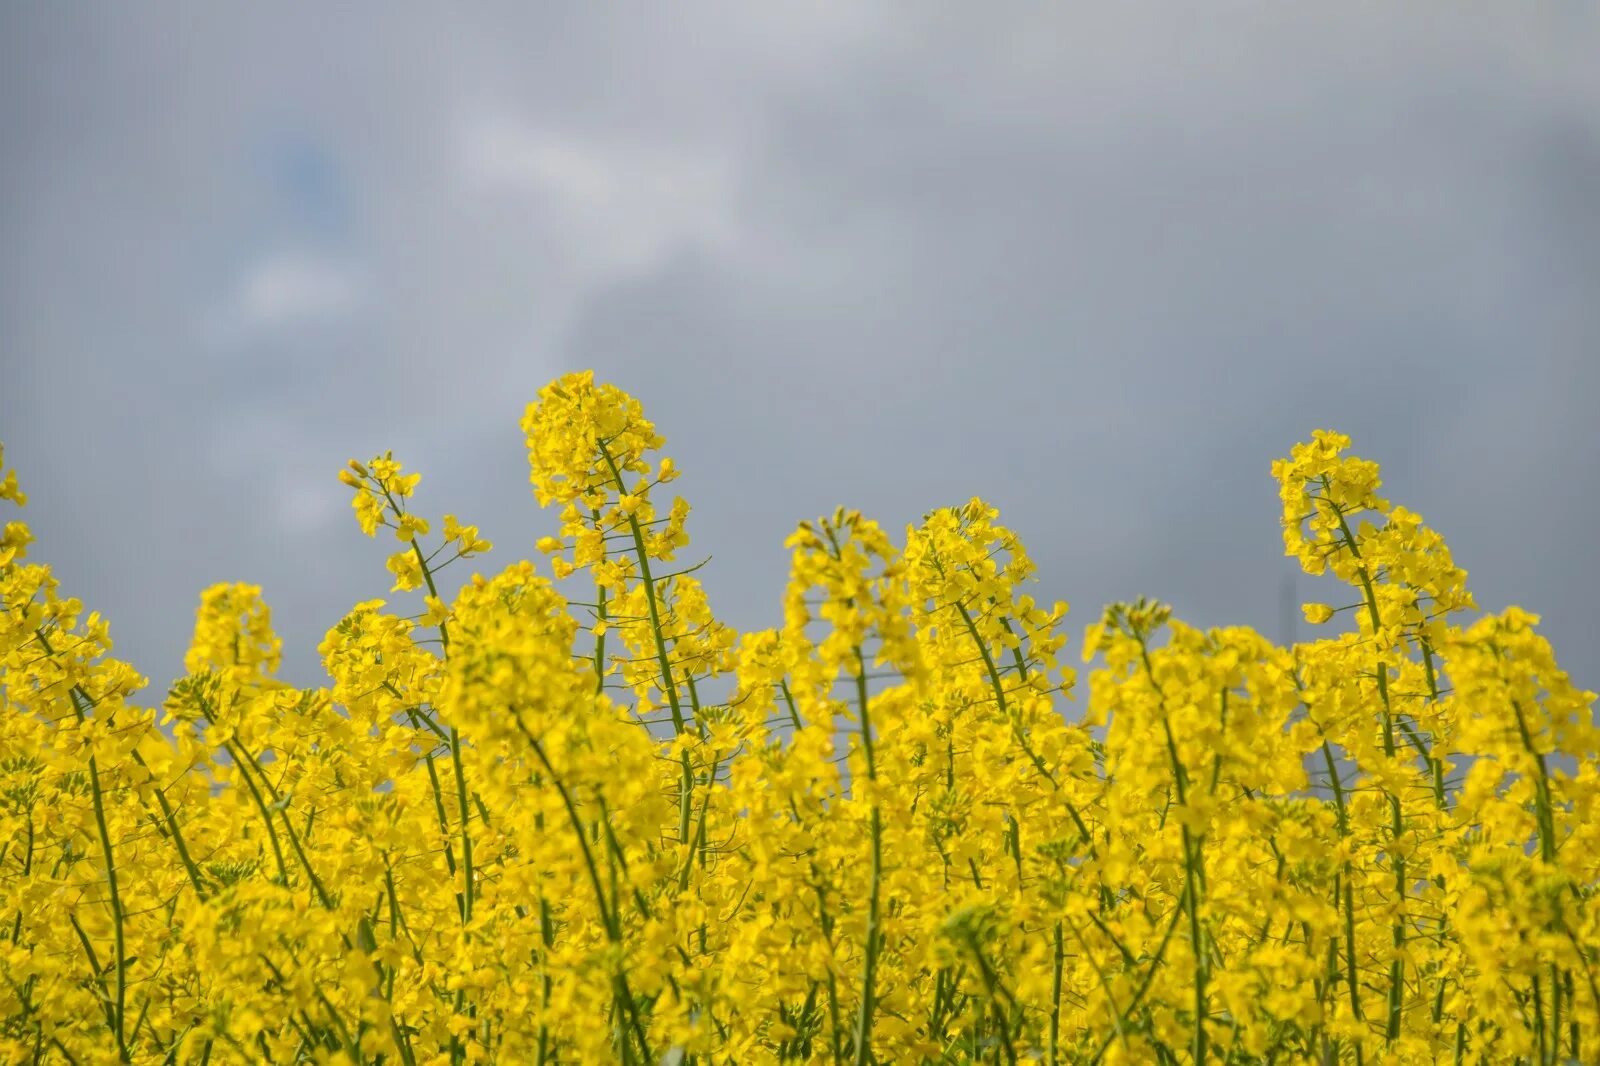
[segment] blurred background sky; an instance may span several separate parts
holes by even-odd
[[[154,701],[179,672],[200,589],[222,579],[261,583],[286,643],[286,676],[317,681],[316,643],[354,601],[388,596],[387,543],[362,537],[335,474],[348,458],[389,449],[423,476],[419,510],[458,513],[497,543],[485,573],[526,555],[555,522],[533,502],[517,418],[545,381],[587,367],[639,396],[683,469],[693,545],[714,604],[740,629],[777,625],[794,523],[844,503],[899,529],[930,508],[984,495],[1028,544],[1040,568],[1039,598],[1069,600],[1072,647],[1106,601],[1151,594],[1197,625],[1250,624],[1281,638],[1286,577],[1271,461],[1319,426],[1341,429],[1384,468],[1387,492],[1445,535],[1483,607],[1536,610],[1575,681],[1600,688],[1596,523],[1600,505],[1600,15],[1590,3],[1446,4],[525,4],[425,10],[419,5],[37,4],[0,0],[0,436],[32,499],[27,516],[66,590],[110,616],[118,653],[152,677]],[[1302,576],[1294,602],[1338,595]]]

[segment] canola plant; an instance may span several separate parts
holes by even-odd
[[[0,558],[0,1061],[19,1063],[661,1064],[1142,1063],[1600,1063],[1599,746],[1590,693],[1573,687],[1527,611],[1480,615],[1445,543],[1415,514],[1379,496],[1379,469],[1324,430],[1274,464],[1287,554],[1308,572],[1336,577],[1348,604],[1304,606],[1329,637],[1281,647],[1246,628],[1194,629],[1147,600],[1110,606],[1085,632],[1086,685],[1061,660],[1066,605],[1035,602],[1026,550],[983,500],[933,511],[900,539],[852,510],[798,526],[780,629],[738,634],[718,620],[683,550],[689,505],[665,494],[678,471],[634,398],[581,372],[547,385],[522,421],[538,503],[559,510],[560,534],[537,542],[547,562],[487,567],[446,599],[439,571],[491,550],[474,526],[422,510],[417,476],[388,454],[342,471],[362,531],[390,542],[394,600],[357,603],[318,646],[329,683],[298,689],[276,678],[281,648],[257,586],[225,583],[203,592],[184,674],[163,693],[111,652],[108,622],[60,591],[21,520],[5,524]],[[0,483],[0,502],[26,503],[13,470]]]

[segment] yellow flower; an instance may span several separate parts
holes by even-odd
[[[449,619],[450,614],[449,607],[436,596],[428,595],[423,598],[427,609],[421,619],[422,625],[437,626]]]
[[[421,517],[411,514],[403,514],[398,516],[394,532],[397,539],[403,542],[408,542],[417,537],[425,535],[429,532],[429,523]]]
[[[390,556],[385,564],[396,579],[391,591],[408,591],[421,587],[424,582],[421,566],[414,551],[408,548]]]
[[[277,678],[282,651],[259,586],[221,583],[203,591],[182,677],[152,698],[134,668],[111,658],[111,626],[22,556],[32,533],[10,522],[0,544],[0,959],[0,1059],[146,1063],[218,1061],[473,1062],[1162,1061],[1588,1061],[1600,1034],[1592,967],[1600,946],[1600,747],[1592,693],[1572,683],[1533,614],[1514,608],[1464,621],[1473,601],[1442,537],[1380,496],[1377,464],[1347,455],[1348,438],[1322,430],[1276,463],[1286,553],[1351,588],[1354,607],[1302,606],[1313,625],[1350,608],[1352,631],[1281,648],[1247,627],[1194,628],[1153,599],[1110,604],[1084,632],[1085,685],[1061,661],[1066,604],[1039,605],[1029,553],[982,498],[930,511],[901,538],[847,508],[796,529],[778,629],[740,635],[716,614],[695,565],[667,564],[688,542],[688,503],[650,495],[679,472],[635,399],[583,372],[550,383],[524,415],[533,487],[559,534],[537,540],[572,603],[522,560],[438,595],[440,568],[489,548],[476,528],[444,514],[439,544],[407,503],[418,481],[389,452],[340,472],[364,533],[388,525],[407,547],[386,560],[397,592],[427,587],[421,614],[358,602],[317,645],[327,686],[300,690]],[[0,496],[22,503],[13,472],[3,471]]]
[[[1305,618],[1310,624],[1317,625],[1325,623],[1331,619],[1335,612],[1333,608],[1325,604],[1319,603],[1304,603],[1301,608]]]

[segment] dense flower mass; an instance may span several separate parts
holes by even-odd
[[[1028,553],[983,500],[933,511],[901,538],[847,509],[798,526],[781,628],[739,635],[718,619],[682,550],[689,505],[661,494],[678,472],[634,398],[582,372],[546,386],[523,420],[537,500],[559,510],[559,534],[537,541],[560,587],[527,560],[472,578],[447,602],[439,569],[492,547],[457,516],[422,514],[417,476],[387,454],[342,471],[364,533],[393,532],[392,596],[356,604],[319,645],[328,685],[300,690],[277,678],[281,649],[259,587],[226,583],[203,592],[184,674],[162,692],[111,653],[108,623],[60,591],[21,520],[4,523],[0,575],[0,1061],[20,1063],[674,1063],[1567,1063],[1600,1061],[1600,743],[1589,693],[1573,687],[1527,611],[1480,615],[1444,542],[1414,514],[1380,497],[1378,469],[1324,430],[1275,464],[1287,555],[1344,592],[1304,608],[1323,638],[1282,648],[1245,627],[1197,630],[1148,600],[1111,605],[1085,631],[1086,684],[1062,660],[1066,605],[1035,602]],[[15,473],[0,465],[0,505],[25,504]]]

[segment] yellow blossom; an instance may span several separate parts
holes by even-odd
[[[1594,698],[1562,670],[1537,615],[1512,607],[1481,615],[1441,535],[1379,494],[1379,468],[1323,429],[1274,464],[1286,555],[1349,590],[1350,630],[1284,647],[1243,626],[1192,627],[1155,599],[1111,603],[1083,631],[1083,679],[1065,660],[1067,604],[1035,597],[1040,575],[1021,540],[983,498],[934,509],[898,534],[845,507],[796,528],[778,628],[740,634],[718,614],[689,546],[689,503],[658,494],[680,472],[636,398],[581,371],[548,384],[522,416],[531,483],[552,531],[535,539],[562,591],[524,560],[472,575],[444,569],[491,546],[458,516],[426,517],[418,479],[388,452],[341,470],[361,531],[394,530],[393,592],[423,591],[421,607],[363,599],[332,625],[316,648],[325,680],[301,689],[277,677],[284,654],[261,586],[225,582],[203,590],[180,676],[161,689],[112,654],[112,623],[61,590],[21,521],[5,523],[0,553],[0,1061],[106,1063],[890,1063],[1594,1062],[1600,1015],[1593,971],[1600,947],[1600,743]],[[24,504],[14,471],[0,467],[0,500]],[[1329,622],[1335,607],[1306,603],[1307,622]]]
[[[1301,608],[1305,618],[1310,624],[1317,625],[1325,623],[1331,619],[1335,612],[1333,608],[1325,604],[1317,603],[1304,603]]]

